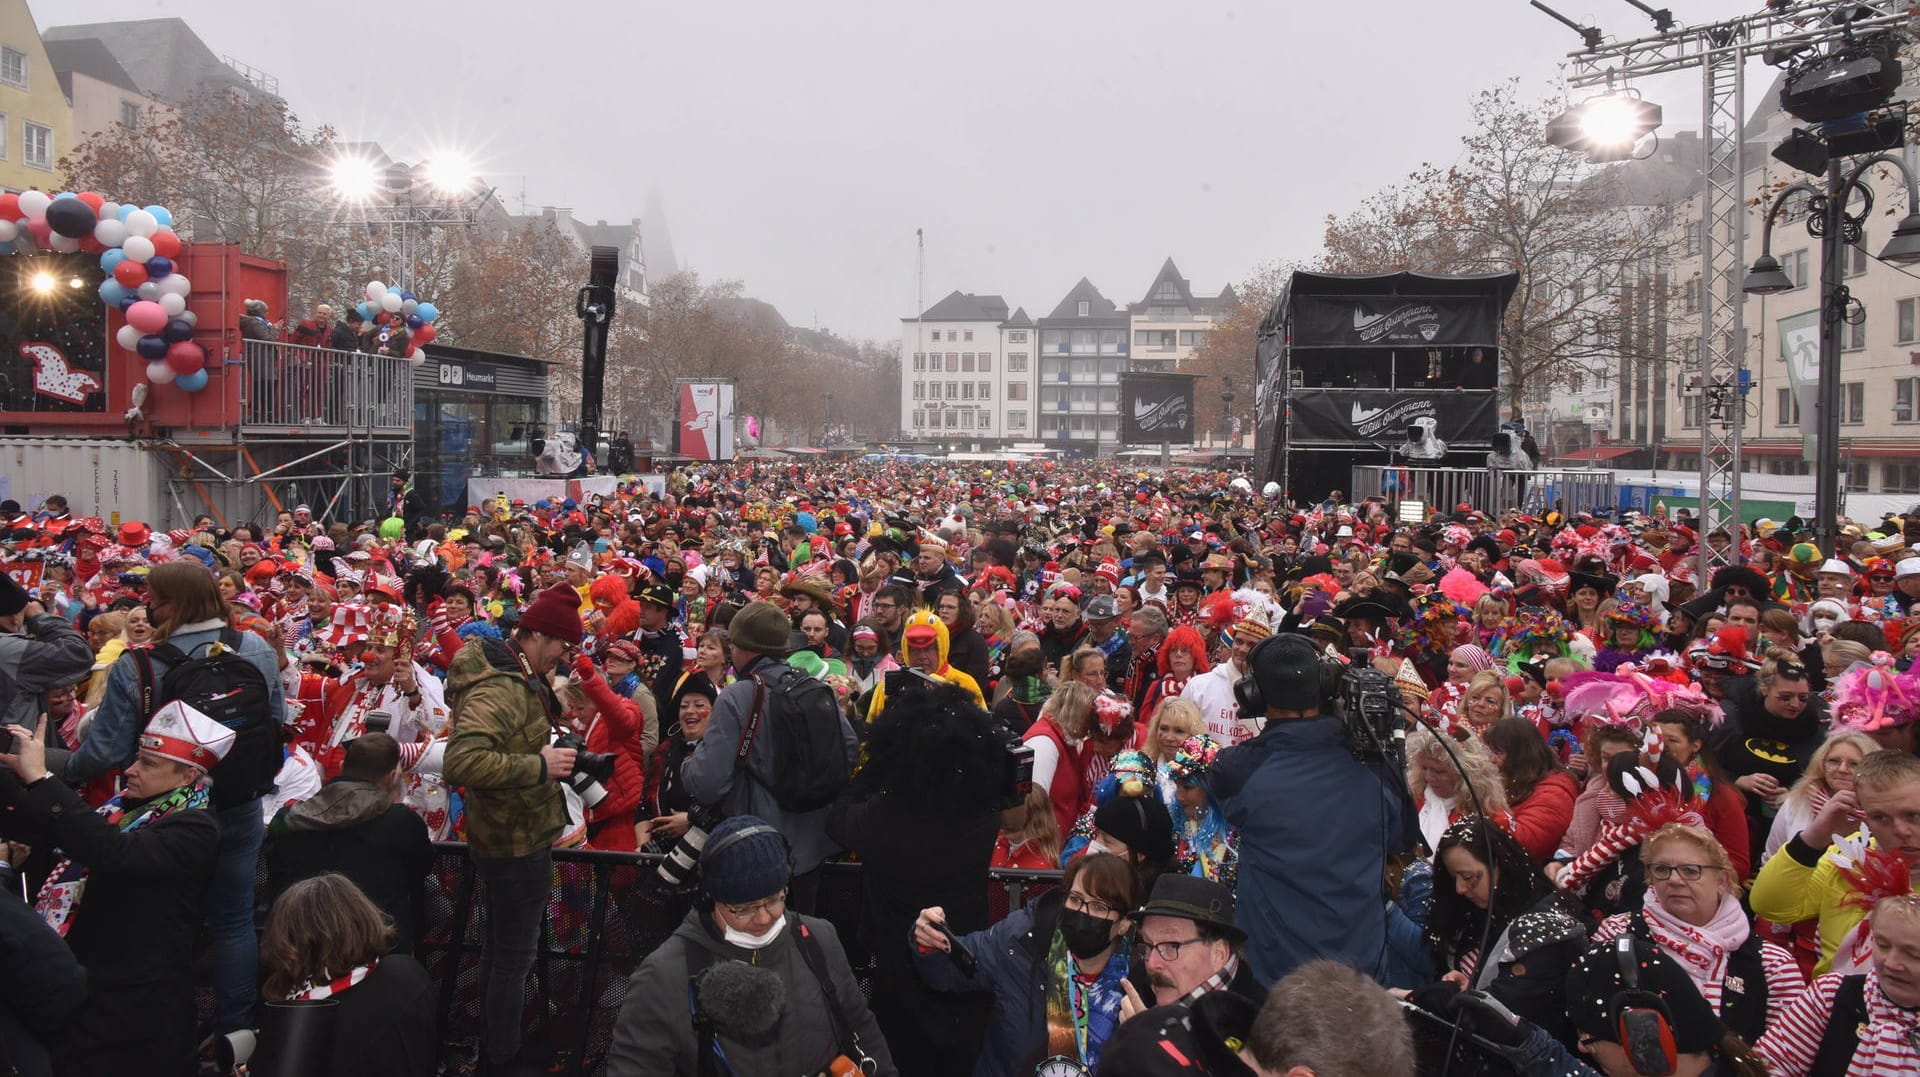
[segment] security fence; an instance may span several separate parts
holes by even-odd
[[[1391,502],[1417,501],[1442,513],[1452,513],[1460,503],[1482,511],[1496,513],[1514,507],[1537,515],[1556,508],[1569,513],[1618,508],[1613,471],[1594,469],[1499,470],[1487,468],[1431,468],[1396,466],[1356,465],[1351,468],[1350,502],[1376,496]]]

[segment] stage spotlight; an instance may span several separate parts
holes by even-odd
[[[336,196],[348,202],[363,202],[371,199],[380,186],[381,176],[373,162],[359,157],[342,157],[334,160],[330,168],[329,182]]]
[[[1607,93],[1577,104],[1547,123],[1547,142],[1557,147],[1587,154],[1589,160],[1598,163],[1626,160],[1634,157],[1643,140],[1663,124],[1662,107],[1645,101],[1630,91]]]
[[[1901,83],[1902,69],[1893,40],[1883,35],[1845,46],[1833,52],[1811,57],[1797,64],[1786,76],[1779,96],[1782,109],[1803,122],[1840,121],[1875,108],[1891,100]]]
[[[422,164],[421,168],[427,184],[438,192],[446,194],[461,194],[470,191],[474,185],[476,177],[474,165],[470,159],[460,154],[452,153],[435,156]]]
[[[76,276],[69,279],[68,286],[73,289],[77,290],[85,287],[86,281],[80,277]]]
[[[43,297],[51,295],[57,286],[57,282],[54,274],[44,271],[35,273],[30,279],[30,288],[36,294]]]

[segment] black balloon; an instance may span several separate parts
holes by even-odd
[[[66,237],[78,239],[91,236],[97,223],[97,215],[91,207],[77,198],[59,199],[50,204],[46,211],[46,219],[52,232]]]
[[[151,361],[164,359],[167,353],[169,345],[168,341],[165,337],[155,334],[148,334],[142,336],[137,343],[135,350],[142,358]]]
[[[191,340],[194,330],[194,326],[182,318],[176,317],[169,321],[162,334],[163,338],[170,343],[175,343]]]

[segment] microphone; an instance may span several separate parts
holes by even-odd
[[[699,1017],[711,1022],[716,1030],[731,1039],[750,1046],[764,1046],[771,1043],[786,1008],[786,986],[778,974],[766,968],[727,959],[711,966],[699,975],[694,985]]]

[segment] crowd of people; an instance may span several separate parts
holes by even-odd
[[[380,518],[331,522],[300,505],[261,525],[203,518],[174,531],[0,502],[0,717],[15,729],[0,749],[0,868],[25,888],[0,926],[16,957],[0,980],[0,1050],[18,1073],[195,1072],[197,1058],[258,1033],[256,1072],[431,1073],[440,1062],[432,983],[419,962],[432,841],[465,842],[483,903],[481,1073],[539,1072],[524,1006],[562,847],[642,854],[638,898],[619,907],[652,944],[615,1015],[607,1074],[1399,1074],[1412,1072],[1415,1031],[1449,1027],[1518,1073],[1913,1075],[1920,1057],[1920,516],[1847,525],[1837,549],[1821,549],[1801,519],[1703,530],[1685,510],[1640,514],[1459,505],[1410,524],[1380,500],[1295,506],[1233,474],[1050,462],[1019,466],[743,462],[678,470],[657,495],[635,481],[585,501],[487,498],[459,519],[424,519],[402,473]],[[858,861],[858,917],[824,918],[822,866]],[[1029,899],[994,919],[993,871],[1024,872]],[[324,1042],[322,1069],[294,1070],[274,1049]],[[193,1013],[196,953],[214,990],[210,1023]]]

